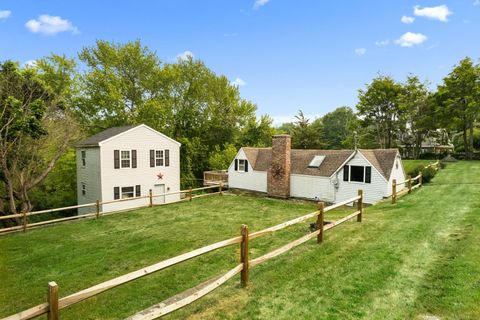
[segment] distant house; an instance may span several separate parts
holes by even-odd
[[[287,198],[291,197],[311,199],[332,203],[336,203],[356,196],[359,188],[364,191],[364,202],[371,204],[391,195],[393,178],[400,182],[405,180],[405,174],[399,151],[395,149],[353,150],[325,150],[291,149],[291,138],[287,135],[273,136],[272,148],[254,148],[244,147],[239,150],[228,170],[228,183],[230,188],[247,190],[265,193],[273,197]],[[402,189],[405,185],[399,184],[398,190]]]
[[[149,195],[149,188],[156,194],[161,194],[171,191],[178,191],[180,187],[180,143],[143,124],[135,126],[113,127],[99,133],[79,143],[76,147],[77,171],[77,192],[78,204],[93,203],[97,200],[104,201],[123,199]],[[148,204],[148,198],[135,200],[119,202],[103,205],[102,211],[113,211],[136,207]],[[154,198],[155,203],[171,202],[179,199],[179,194]],[[91,212],[92,208],[81,208],[78,213]]]

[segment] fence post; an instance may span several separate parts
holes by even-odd
[[[323,237],[324,227],[323,229],[324,223],[324,202],[318,202],[317,204],[319,213],[317,217],[316,227],[319,232],[317,236],[317,243],[322,243],[323,241]]]
[[[241,230],[242,241],[240,246],[241,252],[241,262],[243,266],[241,273],[241,285],[242,287],[246,287],[248,283],[249,273],[249,264],[248,245],[249,237],[248,226],[246,225],[242,225]]]
[[[396,179],[393,179],[392,186],[392,204],[395,204],[396,200]]]
[[[27,226],[27,213],[25,210],[22,212],[23,214],[22,220],[23,232],[26,232]]]
[[[408,176],[408,192],[410,195],[412,188],[412,181],[411,176]]]
[[[423,179],[423,173],[424,172],[420,171],[419,176],[419,188],[422,187]]]
[[[220,195],[223,195],[223,190],[222,192],[223,188],[223,182],[220,182],[219,189]]]
[[[47,319],[50,320],[58,320],[59,318],[59,310],[58,285],[53,281],[48,283],[48,306]]]
[[[152,189],[149,189],[149,207],[153,207],[153,196]]]
[[[189,201],[192,201],[192,187],[190,187],[189,190]]]
[[[360,198],[357,202],[357,211],[361,212],[357,215],[357,222],[362,222],[363,208],[363,191],[364,190],[360,189],[358,191],[358,196],[360,196]]]
[[[100,202],[97,198],[96,203],[96,216],[97,220],[99,218],[100,210]]]

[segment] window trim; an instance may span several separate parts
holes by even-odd
[[[81,150],[81,157],[82,167],[86,167],[86,150]]]
[[[126,199],[135,198],[135,186],[121,186],[119,192],[120,190],[120,199]],[[129,191],[125,191],[123,190],[127,188],[131,188],[131,192]],[[131,193],[131,196],[123,196],[127,193]]]
[[[238,159],[238,170],[236,171],[241,172],[248,172],[245,169],[248,164],[247,165],[247,160],[245,159]],[[240,168],[243,166],[243,169]]]
[[[355,184],[371,184],[372,176],[372,166],[364,165],[345,165],[348,166],[348,180],[344,180],[342,181],[347,182]],[[363,169],[363,181],[358,181],[352,180],[352,167],[362,167]],[[370,167],[370,182],[366,182],[366,173],[367,167]],[[344,169],[345,171],[345,167],[344,165]]]
[[[165,165],[165,150],[163,149],[155,149],[154,152],[154,159],[155,167],[164,167]],[[157,156],[157,153],[161,153],[161,156]],[[157,164],[159,162],[162,164]]]
[[[120,150],[120,169],[124,169],[131,168],[132,160],[131,154],[131,150]],[[124,152],[128,153],[128,159],[124,159],[123,154],[124,156]],[[128,166],[124,166],[123,164],[123,161],[128,161]]]

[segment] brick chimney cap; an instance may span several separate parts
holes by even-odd
[[[288,138],[286,137],[290,138],[291,136],[287,134],[280,134],[276,135],[273,135],[272,138]]]

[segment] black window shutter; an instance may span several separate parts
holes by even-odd
[[[244,160],[245,166],[245,172],[248,172],[248,160]]]
[[[349,181],[349,166],[347,165],[345,165],[343,169],[343,181]]]
[[[119,150],[114,150],[114,169],[119,169],[120,167],[120,161],[119,154]]]
[[[120,198],[120,192],[119,187],[114,187],[114,200],[116,200]]]
[[[238,171],[238,159],[235,159],[235,162],[234,167],[235,171]]]
[[[150,150],[150,167],[155,167],[155,150]]]
[[[168,167],[169,165],[169,151],[167,148],[164,152],[165,162],[165,166]]]
[[[370,166],[366,166],[365,171],[365,183],[371,183],[371,168]]]
[[[136,185],[135,188],[135,195],[136,197],[140,197],[141,195],[141,185]]]
[[[137,150],[131,150],[132,162],[132,168],[137,168]]]

